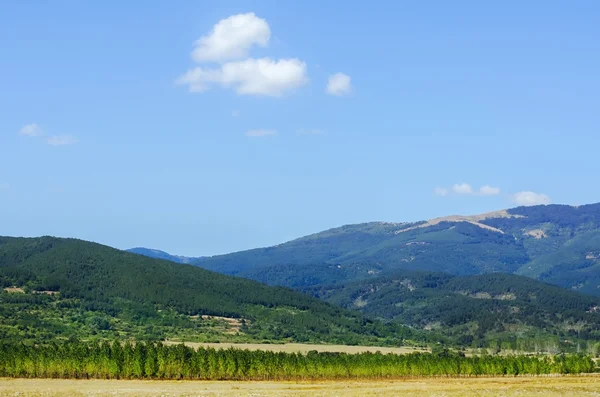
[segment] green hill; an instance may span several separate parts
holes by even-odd
[[[476,347],[501,345],[506,348],[534,350],[539,349],[555,349],[576,346],[579,341],[596,341],[600,336],[600,298],[584,295],[520,276],[505,274],[497,274],[470,276],[453,276],[446,274],[403,271],[396,274],[374,279],[329,286],[307,288],[307,291],[331,303],[350,309],[359,310],[372,317],[392,320],[418,328],[436,330],[460,344]]]
[[[500,272],[524,275],[591,294],[600,295],[600,203],[576,207],[564,205],[522,207],[475,216],[453,216],[415,223],[392,223],[376,222],[345,226],[304,237],[276,246],[199,259],[192,263],[207,269],[257,280],[274,285],[282,285],[298,288],[314,285],[336,283],[370,278],[403,270],[442,272],[457,275],[470,275]]]
[[[415,333],[404,327],[369,321],[359,314],[331,305],[312,297],[281,287],[272,287],[252,281],[219,274],[195,267],[128,253],[97,244],[73,239],[0,237],[0,339],[41,340],[59,337],[95,338],[180,339],[204,341],[258,341],[262,340],[308,342],[355,343],[401,343],[406,338],[415,338]]]

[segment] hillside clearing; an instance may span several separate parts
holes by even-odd
[[[460,222],[466,222],[484,229],[504,234],[504,231],[479,222],[485,220],[492,218],[520,218],[524,216],[510,214],[507,210],[501,210],[483,214],[467,216],[457,215],[436,218],[428,220],[421,224],[399,230],[395,232],[397,234],[421,228],[424,228],[437,225],[443,222],[455,223]]]
[[[24,294],[25,292],[23,288],[15,287],[5,287],[3,290],[8,293],[19,293]]]
[[[309,396],[314,397],[345,396],[390,396],[407,395],[456,397],[461,396],[538,396],[550,397],[567,396],[597,396],[600,389],[600,377],[591,375],[567,377],[517,378],[417,379],[399,380],[328,382],[241,382],[219,381],[149,381],[127,380],[71,380],[49,379],[0,379],[0,396],[93,396],[105,395],[133,397],[140,396],[278,396]]]

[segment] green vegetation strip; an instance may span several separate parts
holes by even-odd
[[[248,380],[350,379],[355,378],[388,378],[442,376],[502,376],[587,373],[595,371],[595,365],[591,358],[582,355],[536,356],[490,356],[468,357],[445,350],[437,353],[414,353],[403,355],[372,353],[351,354],[310,352],[306,354],[240,350],[233,349],[221,350],[200,348],[196,350],[182,345],[170,346],[152,343],[122,344],[118,342],[97,344],[73,342],[59,345],[29,346],[21,344],[0,344],[0,377],[53,378],[146,379]]]

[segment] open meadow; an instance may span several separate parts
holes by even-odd
[[[315,397],[348,396],[441,396],[449,397],[460,396],[538,396],[542,397],[575,396],[600,396],[600,377],[592,375],[585,376],[476,378],[435,378],[423,379],[322,382],[261,382],[209,381],[153,381],[131,380],[73,380],[51,379],[0,379],[0,396],[30,396],[40,397],[69,396],[102,396],[106,395],[130,397],[145,396],[217,396],[221,397],[236,396],[268,397],[273,396],[308,396]]]
[[[287,343],[281,344],[249,343],[206,343],[184,342],[182,343],[187,346],[196,349],[200,347],[218,349],[227,349],[231,348],[254,351],[258,350],[263,351],[293,353],[300,353],[305,354],[311,351],[324,352],[332,352],[352,354],[356,354],[368,352],[374,353],[379,352],[383,354],[405,354],[417,352],[428,352],[430,349],[411,347],[389,347],[367,346],[358,346],[319,344]],[[167,341],[165,345],[176,345],[183,342],[171,342]]]

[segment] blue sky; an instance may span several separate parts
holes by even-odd
[[[598,150],[600,142],[600,3],[596,1],[418,2],[365,2],[217,1],[139,2],[22,1],[0,3],[0,234],[24,236],[51,235],[78,237],[118,247],[146,246],[186,255],[208,255],[273,244],[338,225],[376,220],[411,221],[452,214],[472,214],[529,203],[581,204],[600,201]]]

